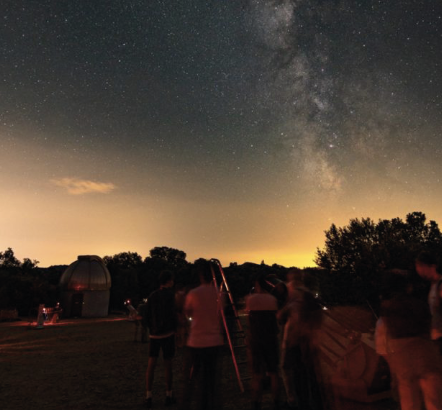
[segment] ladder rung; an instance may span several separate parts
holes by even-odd
[[[227,313],[221,308],[221,312],[222,319],[234,365],[237,378],[241,392],[244,392],[244,387],[242,383],[242,378],[239,371],[238,366],[240,363],[242,365],[247,363],[247,360],[244,361],[244,354],[239,352],[235,353],[235,349],[238,349],[247,347],[247,338],[244,330],[242,326],[240,317],[237,310],[220,262],[216,259],[211,259],[211,262],[215,263],[219,270],[217,275],[212,264],[211,267],[212,275],[215,288],[220,296],[218,296],[218,302],[223,294],[228,296],[230,303],[225,306],[227,307],[231,307],[231,311],[227,311]],[[241,356],[241,362],[238,363],[236,359],[236,355]],[[233,346],[232,337],[237,344]],[[250,376],[243,379],[246,380],[250,379]],[[232,324],[233,321],[237,324]]]

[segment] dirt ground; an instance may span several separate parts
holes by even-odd
[[[42,329],[37,329],[25,320],[0,324],[0,409],[5,410],[16,410],[31,409],[35,410],[124,409],[144,409],[145,379],[148,345],[133,341],[134,324],[121,315],[113,315],[103,319],[65,319],[54,325],[47,325]],[[222,381],[221,390],[225,409],[250,409],[250,392],[240,393],[230,356],[226,350],[222,362]],[[160,358],[154,382],[154,409],[164,409],[165,388],[162,364]],[[340,403],[339,410],[395,410],[399,407],[393,402],[388,400],[371,405],[347,402]],[[175,370],[174,386],[177,394],[182,384],[183,349],[178,349],[174,366]],[[268,390],[264,394],[263,410],[270,409],[270,394]]]

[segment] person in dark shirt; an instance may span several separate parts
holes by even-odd
[[[147,336],[148,332],[147,321],[147,298],[146,298],[138,305],[137,309],[139,317],[140,315],[141,333],[141,342],[143,343],[147,343]]]
[[[422,408],[422,398],[427,410],[442,410],[442,364],[436,348],[430,338],[430,330],[431,316],[426,302],[419,299],[413,295],[413,289],[410,283],[408,274],[393,274],[390,280],[390,288],[384,295],[384,299],[381,305],[381,316],[385,322],[388,336],[387,349],[388,361],[391,372],[396,376],[402,410],[414,410]]]
[[[276,298],[265,291],[262,284],[264,277],[259,277],[255,282],[255,293],[249,296],[246,301],[246,309],[249,319],[249,324],[248,347],[251,360],[252,376],[252,393],[253,409],[258,410],[261,408],[262,394],[262,377],[265,370],[268,374],[271,381],[271,386],[274,403],[274,410],[279,409],[279,388],[278,365],[279,356],[278,343],[278,337],[279,329],[276,318],[278,303]]]
[[[149,297],[147,305],[147,325],[150,333],[149,358],[146,374],[146,404],[147,408],[152,408],[152,391],[155,369],[160,350],[162,350],[165,367],[166,391],[166,398],[165,405],[167,406],[175,403],[175,399],[172,393],[172,383],[173,379],[172,368],[172,360],[175,354],[175,333],[177,325],[177,318],[174,293],[172,289],[174,284],[174,279],[171,271],[163,271],[159,277],[160,288],[152,293]]]

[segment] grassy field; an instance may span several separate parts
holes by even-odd
[[[54,325],[48,325],[39,330],[24,321],[5,323],[0,323],[0,401],[2,410],[16,410],[31,409],[35,410],[126,409],[144,409],[145,373],[148,357],[148,345],[133,341],[134,325],[122,316],[115,315],[104,319],[65,319]],[[222,360],[222,382],[220,388],[223,399],[223,409],[250,409],[250,392],[240,393],[229,353],[225,351]],[[162,364],[160,358],[154,382],[154,409],[164,409],[165,388]],[[340,402],[338,410],[395,410],[398,406],[393,402],[388,401],[370,405],[347,402]],[[175,378],[174,383],[177,396],[182,384],[183,350],[178,348],[175,364]],[[264,394],[264,402],[263,409],[270,409],[270,393],[267,389]],[[284,401],[284,393],[280,397]]]

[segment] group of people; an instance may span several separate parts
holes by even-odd
[[[185,343],[186,349],[184,364],[184,382],[178,405],[181,410],[188,410],[194,400],[200,409],[219,409],[223,407],[222,396],[219,392],[221,373],[219,364],[220,350],[225,341],[220,312],[225,308],[223,297],[214,286],[211,266],[208,261],[199,261],[195,266],[199,279],[200,285],[186,293],[173,291],[174,279],[171,272],[165,271],[159,275],[159,288],[150,295],[147,304],[143,305],[145,326],[149,329],[149,356],[146,374],[146,408],[154,407],[153,383],[156,365],[161,352],[164,361],[166,388],[165,407],[177,402],[173,390],[172,362],[175,355],[176,343],[181,341],[180,330],[187,324]],[[256,278],[253,291],[246,299],[246,311],[248,315],[247,338],[248,355],[251,373],[252,409],[261,409],[263,379],[269,377],[275,410],[283,408],[279,400],[280,392],[278,368],[281,368],[287,399],[286,408],[292,408],[322,410],[322,403],[317,374],[316,345],[317,333],[321,319],[321,309],[310,292],[302,284],[302,273],[298,270],[293,270],[288,273],[284,300],[278,299],[269,292],[269,283],[264,275]],[[283,329],[282,344],[280,348],[279,328]],[[195,387],[196,382],[200,383],[197,395]]]
[[[322,307],[310,290],[304,286],[303,275],[299,269],[291,269],[287,275],[287,294],[285,298],[277,298],[268,292],[273,286],[264,275],[255,281],[254,293],[246,299],[246,309],[249,319],[249,334],[248,343],[252,375],[252,410],[261,410],[263,379],[265,374],[269,377],[275,410],[283,408],[280,404],[280,391],[278,369],[280,368],[287,399],[284,408],[290,409],[323,410],[323,400],[324,392],[320,383],[321,375],[318,359],[318,333],[322,320]],[[281,349],[278,334],[281,327],[283,332],[282,336]]]
[[[148,364],[146,374],[146,396],[145,403],[147,408],[153,408],[154,399],[152,390],[157,361],[161,351],[164,360],[166,389],[165,407],[176,403],[176,399],[172,389],[173,383],[172,361],[175,355],[177,336],[179,329],[184,327],[183,319],[189,323],[185,342],[186,352],[184,367],[184,384],[179,402],[179,409],[184,410],[189,409],[194,395],[194,390],[197,379],[203,381],[197,399],[200,409],[213,409],[222,408],[217,386],[219,382],[218,362],[220,349],[224,342],[224,337],[219,317],[220,309],[223,309],[223,301],[212,283],[212,274],[209,262],[200,262],[196,264],[200,285],[187,293],[184,298],[181,293],[175,294],[173,289],[174,283],[173,274],[169,271],[164,271],[160,274],[159,281],[160,287],[149,296],[145,317],[145,322],[148,328],[150,343]]]
[[[268,277],[260,276],[255,279],[253,292],[246,298],[245,308],[248,318],[246,343],[251,374],[252,410],[261,410],[263,381],[269,379],[274,409],[324,410],[327,406],[318,359],[318,337],[323,313],[321,305],[309,289],[305,287],[302,271],[293,269],[288,272],[285,287],[287,292],[284,298],[274,296]],[[165,271],[159,276],[160,287],[150,295],[147,303],[143,306],[145,326],[149,329],[149,357],[146,375],[146,408],[152,408],[155,399],[152,391],[156,365],[161,352],[164,360],[166,391],[165,406],[173,405],[177,401],[173,392],[173,376],[172,365],[177,341],[181,342],[180,330],[186,324],[187,330],[183,345],[186,346],[183,389],[178,404],[180,410],[190,409],[192,401],[197,401],[200,409],[221,409],[223,401],[219,391],[221,374],[219,363],[221,348],[225,342],[220,312],[225,308],[222,296],[214,286],[211,266],[208,261],[199,261],[195,266],[201,284],[187,293],[174,291],[174,278],[171,272]],[[386,358],[398,393],[402,410],[438,410],[442,410],[442,276],[438,271],[437,261],[430,253],[422,252],[416,260],[415,269],[418,274],[432,283],[427,302],[416,296],[408,274],[393,272],[382,293],[381,312],[376,331],[377,351]],[[285,389],[286,403],[280,403],[280,375]],[[195,385],[198,379],[200,384],[197,395]]]
[[[387,278],[381,297],[381,313],[376,328],[376,349],[378,353],[385,357],[389,365],[392,378],[393,389],[397,391],[402,410],[442,410],[442,276],[438,271],[438,262],[435,256],[428,252],[422,252],[415,260],[415,270],[424,279],[431,283],[427,302],[416,295],[411,274],[406,271],[392,271]]]

